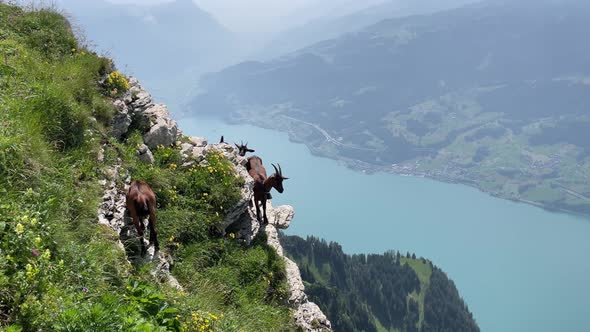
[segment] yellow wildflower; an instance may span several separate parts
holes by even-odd
[[[49,260],[51,257],[51,253],[49,249],[46,249],[42,256],[42,258],[47,259],[45,260]]]
[[[25,268],[26,270],[26,275],[27,279],[31,280],[34,279],[34,278],[37,273],[31,264],[27,264]]]
[[[24,226],[20,223],[18,223],[15,228],[15,231],[19,236],[23,234],[24,232]]]

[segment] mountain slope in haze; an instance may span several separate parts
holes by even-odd
[[[125,4],[113,4],[102,0],[98,1],[84,2],[72,0],[63,0],[58,4],[71,15],[74,23],[80,26],[92,44],[96,44],[97,48],[113,57],[118,64],[144,81],[146,85],[156,90],[158,95],[165,96],[178,95],[187,81],[193,82],[202,72],[218,70],[224,66],[231,64],[235,48],[235,37],[210,15],[201,9],[191,0],[176,0],[172,2],[149,6]]]
[[[356,31],[369,26],[385,19],[421,14],[431,13],[456,7],[476,1],[477,0],[387,0],[385,2],[347,14],[341,15],[331,15],[327,13],[307,23],[282,33],[274,39],[265,47],[259,53],[262,59],[270,59],[273,57],[280,56],[320,41],[336,38],[344,34]]]
[[[293,139],[305,142],[314,153],[347,161],[350,166],[368,171],[379,170],[428,176],[447,181],[466,183],[501,197],[528,202],[548,208],[590,214],[590,187],[586,175],[590,165],[590,117],[588,111],[590,97],[590,46],[583,42],[590,30],[590,3],[572,0],[554,1],[489,1],[435,14],[387,20],[355,33],[316,44],[272,61],[243,63],[206,77],[200,86],[205,92],[191,103],[197,111],[215,111],[231,119],[289,131]]]
[[[423,258],[391,252],[380,255],[375,254],[346,255],[337,243],[331,243],[312,237],[305,239],[295,236],[282,236],[281,241],[288,256],[295,260],[300,268],[303,280],[306,284],[306,291],[312,301],[319,304],[332,322],[335,331],[454,331],[474,332],[480,330],[458,292],[453,282],[439,269]]]

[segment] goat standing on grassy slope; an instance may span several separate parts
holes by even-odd
[[[262,159],[257,156],[248,157],[248,162],[246,167],[250,175],[254,180],[254,185],[253,189],[254,195],[254,203],[256,208],[257,218],[259,222],[266,224],[268,223],[266,212],[266,202],[269,197],[270,199],[270,192],[273,187],[280,193],[284,192],[283,181],[289,179],[282,176],[282,170],[279,163],[278,168],[273,164],[272,165],[276,172],[269,177],[268,178],[262,162]],[[263,220],[261,220],[259,206],[259,202],[262,202],[263,214]]]
[[[136,180],[131,183],[126,198],[126,203],[127,209],[138,232],[139,236],[143,238],[144,226],[142,219],[147,216],[149,216],[149,221],[148,225],[150,232],[150,244],[154,244],[155,249],[159,250],[159,243],[157,239],[155,207],[156,207],[156,198],[154,192],[146,182]]]

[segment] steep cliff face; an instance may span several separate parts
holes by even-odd
[[[239,156],[236,149],[228,144],[208,144],[206,139],[198,137],[189,137],[181,143],[182,135],[175,121],[171,118],[166,106],[162,104],[154,104],[151,95],[143,89],[136,79],[130,78],[130,91],[112,103],[118,112],[113,116],[112,136],[119,138],[127,136],[129,128],[141,128],[144,144],[137,146],[137,153],[146,163],[153,163],[153,154],[151,150],[159,147],[176,146],[180,148],[183,167],[189,167],[199,163],[207,163],[206,158],[208,153],[215,151],[231,162],[235,173],[242,179],[244,184],[240,189],[240,198],[228,213],[223,222],[215,227],[223,234],[232,233],[235,238],[246,245],[250,245],[254,239],[260,236],[266,236],[266,242],[284,261],[289,295],[288,302],[293,309],[293,316],[296,325],[307,331],[331,331],[331,324],[318,306],[308,300],[298,266],[285,255],[279,240],[277,229],[287,229],[294,215],[294,209],[290,206],[273,207],[271,203],[267,203],[269,225],[260,225],[251,206],[253,180],[245,169],[246,158]],[[170,272],[172,261],[170,255],[154,251],[153,247],[149,247],[147,257],[139,256],[138,244],[133,242],[137,235],[125,211],[125,193],[130,182],[129,174],[121,170],[121,161],[117,161],[107,172],[108,178],[101,182],[105,188],[103,200],[98,212],[99,223],[107,225],[120,234],[120,245],[126,248],[132,263],[157,262],[152,270],[152,274],[162,280],[167,280],[172,286],[182,290],[182,286]],[[124,185],[117,187],[117,179],[124,181]]]

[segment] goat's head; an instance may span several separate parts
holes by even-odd
[[[282,171],[280,164],[276,164],[279,166],[278,167],[273,164],[271,164],[275,170],[275,174],[274,174],[270,177],[274,178],[274,181],[273,186],[279,193],[283,193],[284,190],[283,185],[283,181],[288,179],[289,178],[283,176]]]
[[[255,152],[255,150],[251,149],[250,149],[246,146],[248,145],[247,141],[244,145],[243,140],[239,146],[237,143],[234,143],[238,150],[238,154],[243,157],[244,156],[245,156],[247,152]]]

